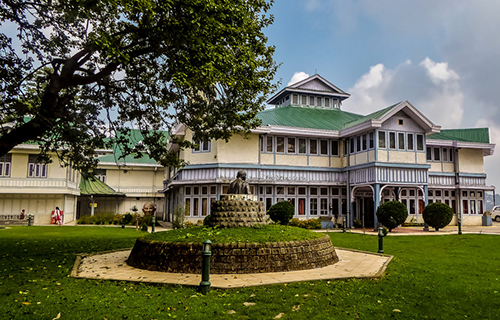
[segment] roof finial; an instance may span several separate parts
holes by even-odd
[[[315,69],[315,74],[317,74],[317,69]]]

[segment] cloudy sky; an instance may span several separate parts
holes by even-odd
[[[351,95],[342,106],[343,110],[366,114],[404,100],[409,101],[435,123],[445,128],[489,127],[492,143],[500,144],[500,1],[496,0],[418,0],[277,0],[272,9],[275,19],[274,24],[266,30],[270,43],[276,46],[275,60],[282,64],[277,75],[283,87],[292,82],[317,73]],[[494,155],[484,158],[488,177],[487,184],[500,187],[500,145]]]

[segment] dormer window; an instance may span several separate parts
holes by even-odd
[[[307,97],[306,95],[302,95],[301,98],[301,105],[307,105]]]
[[[309,99],[309,104],[310,106],[314,106],[315,104],[315,98],[314,96],[310,96]]]
[[[316,105],[320,107],[322,107],[322,97],[317,97],[316,100]]]
[[[324,99],[325,105],[323,105],[327,108],[330,108],[330,98],[326,98]]]
[[[403,119],[399,119],[398,122],[399,125],[403,125],[404,122]]]
[[[298,105],[299,101],[298,103],[298,96],[297,94],[293,94],[292,99],[292,104],[297,105]]]

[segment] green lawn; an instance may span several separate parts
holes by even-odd
[[[132,229],[101,227],[15,227],[0,230],[0,319],[54,319],[60,312],[60,319],[165,319],[174,318],[197,319],[271,319],[282,313],[281,319],[494,319],[500,319],[500,280],[500,237],[487,235],[387,237],[384,243],[386,253],[395,255],[384,277],[378,280],[321,281],[227,290],[213,290],[206,296],[199,295],[194,288],[68,278],[73,266],[76,254],[131,247],[137,237],[143,234]],[[365,235],[336,233],[330,235],[335,246],[376,252],[377,248],[377,237]],[[245,301],[256,305],[244,305]]]
[[[221,229],[217,228],[197,227],[173,230],[169,232],[162,232],[144,235],[144,238],[154,241],[179,242],[202,242],[208,239],[213,243],[221,243],[242,242],[257,243],[293,241],[316,239],[324,237],[324,234],[313,232],[309,230],[296,227],[290,227],[279,225],[265,225],[263,226],[257,226],[246,228],[227,228]]]

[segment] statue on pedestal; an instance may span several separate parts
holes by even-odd
[[[242,171],[238,171],[236,180],[232,181],[228,189],[227,194],[251,194],[249,185],[246,181],[246,172],[241,170]]]

